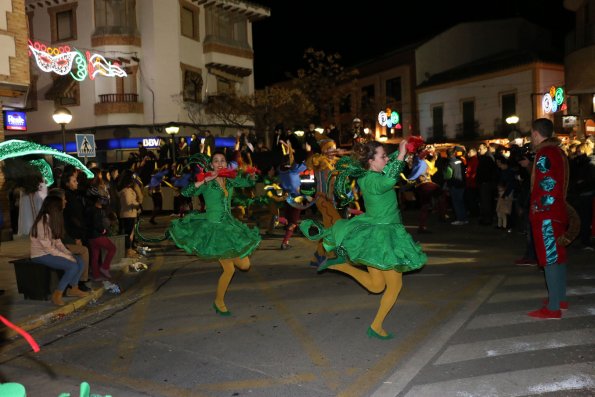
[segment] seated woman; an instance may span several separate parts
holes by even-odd
[[[67,292],[65,296],[84,297],[89,294],[82,291],[78,288],[78,283],[84,268],[84,264],[81,256],[74,256],[63,244],[60,239],[64,234],[64,223],[62,213],[65,206],[65,200],[57,196],[48,196],[44,201],[38,214],[33,223],[30,235],[31,241],[31,249],[30,256],[32,261],[55,269],[63,270],[64,273],[58,284],[57,288],[52,295],[52,302],[60,306],[64,305],[62,297],[65,290],[70,284],[70,288]]]

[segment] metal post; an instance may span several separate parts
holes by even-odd
[[[172,164],[175,164],[175,159],[176,147],[175,149],[176,144],[175,139],[175,135],[173,136],[170,135],[170,136],[172,139]]]
[[[67,153],[66,149],[66,145],[65,128],[65,124],[63,123],[61,123],[62,140],[63,146],[63,152],[66,153]]]

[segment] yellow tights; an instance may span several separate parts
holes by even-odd
[[[402,287],[402,273],[391,270],[384,271],[371,267],[367,267],[367,272],[350,264],[345,263],[329,267],[333,270],[339,271],[348,274],[368,290],[373,293],[379,293],[384,290],[377,313],[371,325],[372,329],[381,336],[386,336],[387,332],[383,328],[383,322],[385,318],[394,305]]]
[[[225,294],[235,272],[235,267],[241,270],[247,271],[250,267],[250,261],[248,257],[241,258],[237,257],[230,259],[220,259],[219,262],[223,268],[223,272],[219,278],[216,292],[215,303],[219,310],[223,312],[228,311],[224,302]]]

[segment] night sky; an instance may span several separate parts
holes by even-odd
[[[302,65],[302,56],[305,49],[309,47],[329,53],[337,52],[343,56],[342,66],[347,66],[433,36],[461,22],[508,18],[518,16],[545,27],[551,28],[562,46],[564,35],[574,27],[574,13],[563,8],[561,0],[546,0],[450,1],[432,2],[417,0],[407,1],[391,1],[359,0],[348,3],[363,5],[365,7],[339,7],[347,2],[324,0],[251,0],[271,8],[271,17],[253,24],[255,63],[255,83],[257,89],[285,79],[285,72],[295,73]]]

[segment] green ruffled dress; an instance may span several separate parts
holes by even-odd
[[[170,237],[178,247],[205,260],[214,260],[248,256],[257,248],[261,241],[259,230],[255,228],[250,228],[231,215],[231,201],[235,187],[251,187],[255,183],[250,179],[239,176],[233,179],[225,179],[227,193],[215,179],[203,184],[198,188],[192,183],[182,190],[182,195],[189,197],[203,194],[207,211],[203,213],[191,212],[183,218],[172,221],[168,231]]]
[[[366,212],[347,220],[338,220],[330,229],[322,229],[321,233],[313,236],[309,235],[310,227],[315,225],[313,220],[304,220],[300,225],[302,232],[312,240],[323,238],[323,245],[327,251],[335,251],[338,256],[353,263],[369,266],[382,270],[388,270],[393,269],[399,272],[407,272],[421,268],[427,262],[427,257],[420,247],[412,238],[403,225],[394,188],[398,177],[404,167],[405,162],[392,158],[382,172],[368,171],[357,181],[364,199]]]

